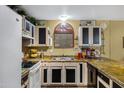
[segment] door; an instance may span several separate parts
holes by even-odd
[[[105,80],[102,80],[98,75],[97,80],[97,88],[109,88],[109,85],[108,84],[103,81]]]
[[[39,28],[39,44],[46,44],[46,28]]]
[[[87,65],[88,67],[88,85],[94,87],[98,86],[97,85],[97,72],[96,68],[95,68],[89,64]]]
[[[44,69],[43,73],[44,75],[43,74],[44,78],[43,76],[43,82],[46,83],[47,83],[47,77],[48,69]]]
[[[4,42],[0,45],[0,53],[1,51],[0,56],[0,87],[3,88],[1,87],[7,88],[5,87],[9,88],[12,87],[16,88],[17,87],[21,87],[21,65],[22,59],[21,61],[22,55],[21,50],[22,45],[21,44],[22,36],[21,31],[22,33],[22,17],[16,13],[11,10],[11,9],[6,6],[0,6],[0,21],[1,19],[0,24],[0,42]]]
[[[52,69],[52,83],[61,83],[61,69]]]
[[[92,41],[93,39],[92,44],[96,46],[97,45],[101,45],[101,31],[100,27],[94,27],[92,28],[93,30],[92,34],[93,32],[93,38]]]
[[[122,88],[120,85],[113,81],[113,88]]]
[[[88,46],[89,44],[89,33],[90,35],[89,31],[89,27],[84,27],[80,30],[82,31],[81,35],[82,33],[82,45],[84,46]]]
[[[33,40],[32,38],[31,43],[32,44],[34,44],[35,39],[34,41],[35,38],[34,35],[35,31],[34,33],[35,29],[35,26],[33,24],[31,27],[32,35]]]
[[[75,69],[66,69],[66,83],[75,83]]]

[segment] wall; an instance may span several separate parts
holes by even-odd
[[[107,20],[106,20],[97,20],[96,23],[97,26],[100,26],[106,24],[107,27],[103,30],[102,28],[104,35],[104,47],[100,50],[103,51],[102,54],[102,56],[116,60],[124,60],[124,50],[122,46],[123,46],[122,43],[122,38],[124,35],[124,21]],[[52,49],[48,50],[49,51],[46,53],[44,54],[49,55],[49,54],[56,55],[74,55],[80,50],[75,50],[75,48],[78,48],[78,41],[76,40],[74,40],[74,48],[62,49],[53,48],[55,47],[53,45]],[[47,25],[50,29],[51,33],[51,35],[53,35],[55,26],[61,22],[62,21],[54,20],[49,20],[48,22],[47,20]],[[74,30],[75,37],[76,39],[77,33],[79,28],[80,20],[70,20],[66,22],[70,23],[73,26]]]
[[[102,29],[104,36],[104,44],[102,56],[109,58],[110,58],[110,48],[111,50],[110,45],[110,21],[104,20],[99,20],[101,21],[96,21],[96,25],[99,26],[101,26],[101,24],[106,24],[107,27],[104,29]]]
[[[54,45],[51,50],[48,51],[48,54],[59,55],[64,55],[62,54],[67,55],[75,55],[76,52],[78,52],[73,49],[78,47],[78,43],[77,40],[74,40],[74,48],[61,49],[55,48],[54,49]],[[78,37],[77,36],[78,31],[80,22],[79,20],[71,20],[67,21],[68,24],[69,22],[72,26],[74,30],[74,38]],[[49,20],[48,22],[47,20],[47,25],[50,29],[52,37],[53,36],[54,30],[57,24],[61,23],[61,21],[55,20]],[[54,41],[53,40],[53,42],[54,42]],[[53,52],[50,52],[51,51]]]
[[[124,51],[122,38],[124,37],[124,21],[118,21],[110,20],[106,21],[102,20],[101,21],[97,21],[96,24],[96,25],[105,24],[107,25],[107,27],[104,31],[104,52],[103,56],[116,60],[124,61]]]
[[[123,40],[122,42],[122,37],[124,37],[124,21],[111,21],[110,24],[111,29],[110,29],[111,43],[111,47],[110,54],[112,59],[119,60],[123,60],[124,62],[124,53],[123,42],[122,44]]]

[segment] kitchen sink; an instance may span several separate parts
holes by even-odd
[[[60,61],[70,61],[75,59],[71,57],[70,57],[54,57],[53,60]]]

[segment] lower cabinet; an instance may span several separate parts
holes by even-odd
[[[88,86],[91,87],[97,87],[97,69],[91,65],[89,64],[87,64],[88,70]]]
[[[66,69],[66,82],[69,83],[75,83],[75,69]]]
[[[109,88],[111,86],[107,84],[103,79],[98,76],[97,77],[97,88]]]
[[[97,81],[97,88],[122,88],[122,86],[117,83],[107,76],[99,71],[98,70]]]
[[[98,86],[99,84],[99,88],[106,88],[106,87],[103,83],[99,81],[98,84],[99,82]]]
[[[42,63],[41,69],[41,73],[43,77],[41,81],[41,86],[55,86],[57,85],[62,86],[66,85],[65,86],[69,85],[70,86],[83,86],[84,84],[84,63],[80,62],[81,63],[76,62],[66,63],[60,62],[56,63],[58,62],[48,63],[47,62],[45,63],[46,62]]]
[[[113,83],[112,87],[115,88],[122,88],[120,85],[113,81]]]
[[[52,69],[52,83],[61,83],[61,69]]]
[[[47,83],[47,71],[49,70],[45,69],[44,70],[43,75],[44,73],[43,77],[44,75],[43,79],[43,82],[46,83]]]
[[[44,86],[59,85],[71,85],[82,86],[86,86],[94,88],[122,88],[123,86],[119,83],[111,78],[111,77],[108,76],[110,75],[106,75],[105,72],[103,72],[95,67],[89,63],[70,63],[72,64],[68,63],[42,63],[42,75],[43,77],[41,81],[43,82],[41,82],[42,84],[40,85]]]

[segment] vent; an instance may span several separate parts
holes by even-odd
[[[95,26],[95,20],[81,20],[80,22],[80,26]]]

